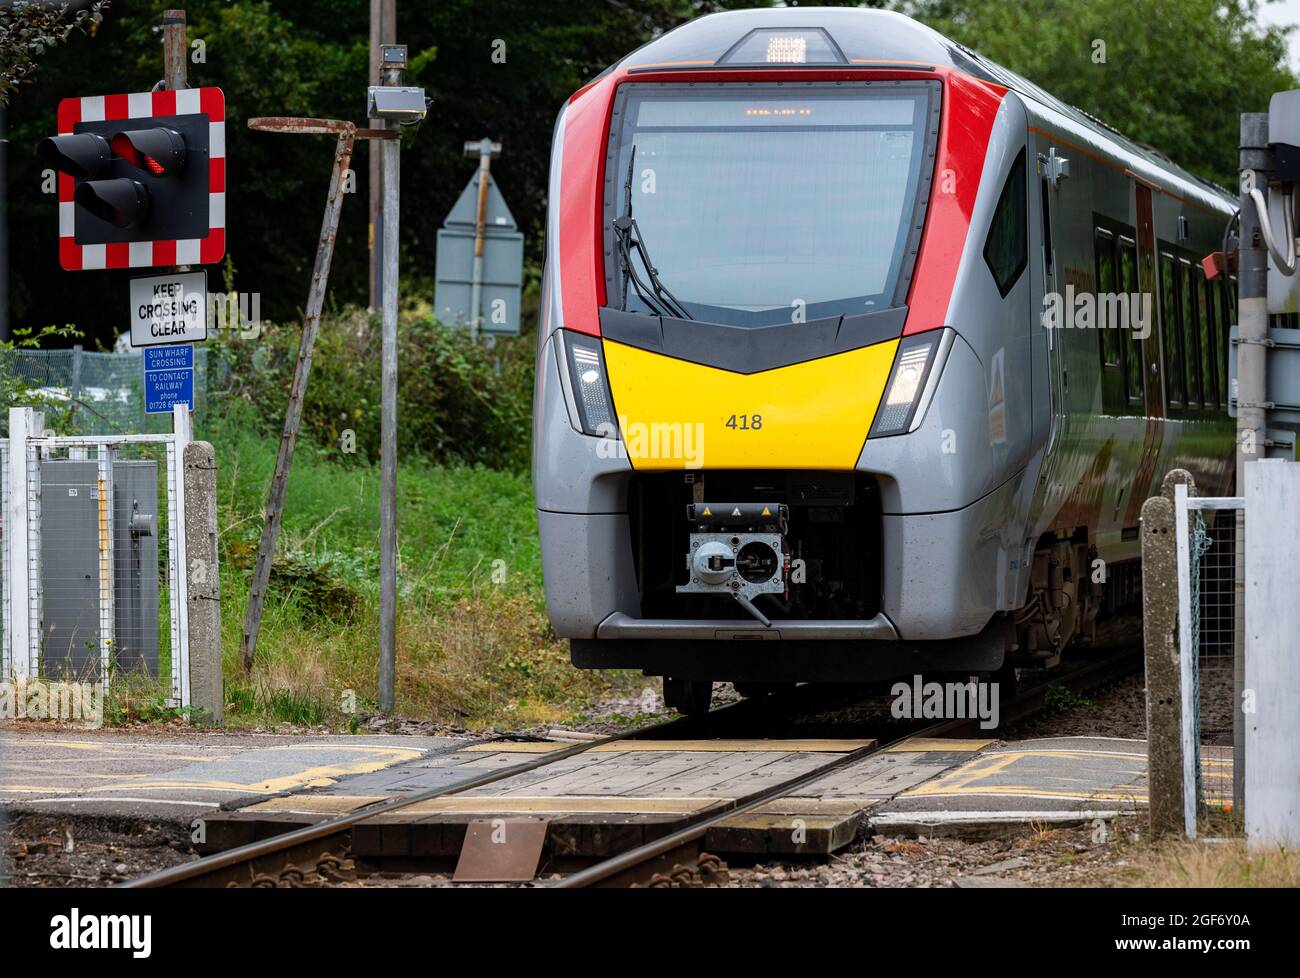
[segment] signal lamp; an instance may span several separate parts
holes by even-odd
[[[171,176],[180,172],[184,167],[186,160],[186,147],[184,138],[174,130],[162,127],[118,132],[111,137],[112,152],[128,163],[154,176]]]
[[[44,163],[55,170],[69,175],[78,180],[91,180],[104,175],[111,169],[112,153],[109,142],[101,136],[90,133],[79,133],[43,138],[39,145],[39,155]]]
[[[75,202],[93,215],[120,228],[129,228],[139,226],[147,220],[150,212],[150,198],[147,190],[140,182],[126,178],[82,182],[77,186],[74,197]]]

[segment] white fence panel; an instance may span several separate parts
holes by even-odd
[[[42,415],[29,408],[10,409],[10,438],[0,440],[0,541],[3,545],[3,636],[0,681],[28,678],[85,679],[81,676],[56,676],[50,662],[57,651],[66,670],[83,657],[105,683],[126,659],[146,667],[155,655],[170,707],[189,707],[188,572],[185,558],[183,454],[192,437],[189,411],[182,406],[173,413],[173,433],[72,436],[59,436],[44,432]],[[78,476],[86,482],[95,510],[79,510],[92,541],[66,527],[42,527],[42,466],[51,462],[87,463]],[[77,592],[94,605],[92,618],[71,635],[58,636],[67,648],[46,648],[54,625],[45,623],[46,589],[51,586],[81,589]],[[160,467],[152,499],[115,498],[116,468],[133,464],[153,473],[152,462]],[[157,552],[134,545],[136,540],[157,533],[159,509],[166,506],[165,583],[160,596],[157,561],[140,556]],[[94,555],[73,574],[61,567],[53,582],[48,578],[55,567],[42,567],[44,552],[58,560],[75,548],[75,560]],[[120,634],[123,621],[143,621],[152,636]],[[127,607],[119,607],[120,587],[127,586]],[[160,620],[160,598],[166,601],[166,628]],[[118,553],[127,537],[133,553]],[[80,490],[68,484],[67,495],[74,498]],[[85,633],[93,631],[94,641],[83,643]],[[139,579],[144,586],[133,589],[130,582]],[[125,457],[131,452],[154,459]],[[161,640],[165,634],[166,670]],[[153,601],[138,598],[149,591]]]

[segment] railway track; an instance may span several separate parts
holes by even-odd
[[[741,799],[678,832],[606,860],[549,885],[554,888],[570,889],[600,886],[613,887],[636,885],[663,887],[707,885],[716,871],[717,861],[698,848],[710,829],[725,821],[754,810],[826,776],[831,772],[915,737],[939,738],[965,735],[977,732],[978,718],[946,720],[908,733],[887,743],[869,746],[841,756],[814,770]],[[1140,660],[1132,651],[1124,651],[1054,677],[1049,681],[1024,690],[1002,705],[1002,723],[1024,719],[1042,709],[1049,690],[1057,687],[1080,693],[1104,686],[1130,673]]]
[[[804,691],[815,695],[818,691],[803,687],[782,697],[747,700],[715,709],[703,720],[678,718],[562,748],[486,774],[361,808],[354,812],[121,883],[121,888],[295,886],[310,875],[326,885],[349,878],[351,865],[348,853],[351,828],[363,822],[433,799],[455,795],[521,775],[602,746],[640,739],[670,739],[705,731],[717,737],[718,728],[777,715]],[[954,737],[976,732],[979,720],[971,717],[912,727],[900,736],[834,756],[806,772],[713,809],[686,828],[583,869],[550,885],[558,888],[700,885],[717,881],[722,865],[700,849],[709,828],[794,792],[838,770],[913,737]],[[1141,661],[1130,649],[1053,676],[1051,680],[1022,691],[1001,705],[1002,722],[1013,722],[1041,710],[1051,687],[1079,693],[1101,687],[1133,671]]]

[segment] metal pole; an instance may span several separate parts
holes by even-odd
[[[378,266],[379,258],[376,246],[379,227],[382,193],[382,180],[379,148],[372,144],[368,149],[368,270],[369,278],[368,311],[373,313],[380,303]],[[381,83],[381,45],[392,41],[392,23],[385,21],[386,0],[370,0],[370,29],[369,38],[370,54],[369,85],[376,86]],[[373,129],[382,129],[386,127],[385,119],[371,118],[369,124]]]
[[[1245,462],[1265,457],[1266,346],[1268,323],[1267,300],[1267,252],[1259,230],[1258,216],[1248,192],[1251,187],[1266,188],[1271,166],[1268,144],[1268,113],[1242,113],[1240,120],[1240,164],[1242,180],[1238,282],[1237,418],[1236,483],[1238,495],[1245,490]],[[1233,792],[1234,812],[1239,819],[1244,814],[1245,754],[1245,717],[1241,708],[1245,685],[1245,635],[1244,612],[1245,574],[1245,512],[1238,509],[1236,521],[1234,604],[1234,678],[1233,743],[1234,747]]]
[[[69,411],[69,421],[75,419],[76,410],[79,403],[81,388],[81,378],[83,345],[75,344],[72,349],[71,381],[70,386]]]
[[[492,153],[492,144],[490,139],[484,138],[480,145],[479,179],[472,281],[470,334],[472,344],[477,342],[482,320],[482,292],[484,261],[484,243],[490,183],[490,164]]]
[[[338,137],[328,196],[309,293],[305,317],[276,464],[265,513],[265,520],[245,618],[242,646],[243,665],[246,671],[251,670],[293,456],[330,268],[344,195],[344,173],[349,168],[356,131],[354,124],[343,122],[318,123],[319,128],[291,124],[315,120],[283,120],[279,123],[253,119],[249,128],[304,132],[336,132]]]
[[[169,90],[182,90],[187,88],[187,17],[185,9],[166,9],[163,16],[164,66],[164,87]],[[189,271],[190,265],[181,265],[176,268],[182,272]]]
[[[381,359],[381,488],[380,511],[380,595],[378,705],[380,713],[391,713],[395,702],[397,559],[397,370],[400,183],[400,139],[384,140],[382,151],[384,199],[383,210],[382,330]],[[401,71],[393,69],[385,72],[385,85],[401,85]]]

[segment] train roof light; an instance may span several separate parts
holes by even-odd
[[[766,62],[771,63],[807,63],[807,38],[800,36],[776,36],[768,37]]]
[[[721,57],[718,64],[777,65],[810,65],[843,64],[847,61],[839,48],[824,30],[819,28],[771,29],[765,28],[751,31]]]

